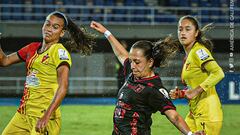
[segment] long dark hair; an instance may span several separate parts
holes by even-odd
[[[157,41],[158,42],[153,42],[145,40],[137,41],[136,44],[135,42],[131,48],[138,48],[142,50],[143,50],[144,55],[148,61],[151,57],[154,60],[153,67],[161,67],[166,65],[169,58],[173,57],[175,53],[179,50],[180,46],[180,44],[178,40],[177,39],[173,39],[171,35],[170,35],[166,37],[165,38],[165,39]]]
[[[188,15],[181,17],[179,21],[179,23],[183,20],[187,19],[188,20],[195,26],[196,30],[198,30],[199,31],[197,37],[196,36],[196,41],[203,45],[210,51],[212,51],[214,46],[210,39],[206,38],[206,33],[214,27],[213,24],[213,23],[206,24],[202,29],[199,24],[200,24],[196,18],[192,16]]]
[[[93,35],[89,33],[83,28],[78,27],[72,20],[63,13],[58,11],[53,11],[55,12],[50,13],[50,15],[54,15],[58,17],[63,19],[64,21],[64,29],[68,31],[70,36],[68,40],[63,43],[63,44],[68,51],[71,52],[75,52],[79,53],[83,55],[89,55],[92,53],[93,45],[95,45],[94,35]]]

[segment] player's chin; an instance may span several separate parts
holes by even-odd
[[[133,72],[134,77],[140,77],[140,73],[138,72]]]

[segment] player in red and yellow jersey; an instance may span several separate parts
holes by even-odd
[[[190,16],[185,16],[180,19],[178,29],[178,37],[180,42],[183,46],[186,52],[186,56],[182,71],[182,80],[187,87],[187,90],[180,91],[175,89],[170,92],[170,94],[173,99],[178,98],[185,98],[189,99],[189,103],[190,111],[186,117],[186,121],[192,131],[204,130],[207,135],[219,135],[222,125],[223,118],[223,114],[220,101],[216,91],[215,86],[224,76],[224,74],[222,70],[216,62],[211,53],[212,48],[212,44],[208,39],[207,41],[203,35],[204,29],[206,30],[210,25],[205,26],[203,30],[200,29],[197,21],[194,17]]]
[[[7,66],[24,61],[27,70],[26,79],[23,96],[21,100],[19,108],[14,116],[2,133],[4,135],[16,134],[25,135],[29,134],[33,135],[38,134],[46,134],[57,135],[60,133],[61,125],[61,116],[59,107],[67,92],[69,71],[72,63],[69,51],[78,51],[84,54],[90,54],[92,47],[92,38],[81,30],[77,25],[72,22],[70,18],[66,17],[63,13],[56,11],[48,15],[42,28],[43,41],[31,43],[18,51],[6,56],[0,47],[0,66]],[[60,38],[64,36],[66,29],[70,34],[73,40],[63,44],[59,42]],[[68,47],[68,50],[64,47]]]

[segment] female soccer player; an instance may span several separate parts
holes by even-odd
[[[179,20],[178,27],[178,38],[180,42],[183,46],[186,54],[185,61],[182,71],[182,80],[187,87],[187,90],[179,90],[177,89],[171,90],[170,95],[173,99],[180,98],[185,98],[189,99],[189,103],[190,111],[185,119],[188,125],[192,131],[204,130],[207,135],[219,135],[222,125],[223,115],[220,101],[218,96],[216,92],[215,85],[225,76],[222,70],[213,58],[211,53],[213,46],[210,40],[208,40],[204,37],[205,31],[210,29],[210,24],[201,29],[198,22],[195,17],[189,16],[184,16]]]
[[[159,111],[169,119],[183,134],[187,135],[191,135],[193,134],[181,116],[176,112],[175,107],[172,103],[170,99],[167,91],[162,85],[161,80],[158,74],[153,71],[154,67],[158,67],[164,63],[168,57],[172,55],[178,48],[174,41],[169,37],[162,41],[157,42],[153,43],[149,41],[139,41],[134,44],[131,48],[129,54],[126,50],[118,41],[104,26],[97,22],[92,21],[90,26],[101,33],[103,33],[110,43],[113,50],[115,54],[119,60],[124,66],[124,73],[126,80],[123,86],[119,91],[115,110],[113,119],[114,125],[113,135],[150,135],[151,131],[150,127],[152,123],[151,114]],[[202,132],[199,132],[195,134],[202,134]]]
[[[20,105],[16,113],[3,132],[2,135],[18,134],[22,135],[35,134],[44,134],[57,135],[60,133],[61,123],[61,118],[59,106],[66,94],[68,86],[68,80],[69,70],[72,64],[70,55],[67,48],[71,51],[77,51],[86,54],[90,54],[92,49],[93,40],[88,34],[84,32],[65,15],[60,12],[56,11],[49,14],[46,18],[42,30],[43,41],[31,43],[16,52],[6,56],[0,47],[0,65],[4,67],[21,62],[25,62],[27,71],[26,79],[23,96],[21,100]],[[69,32],[72,39],[64,44],[59,43],[60,38],[64,37],[65,31]]]

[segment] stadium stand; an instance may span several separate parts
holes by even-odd
[[[120,23],[133,24],[131,23],[146,24],[171,23],[175,22],[177,17],[187,14],[195,15],[200,16],[201,22],[206,23],[212,22],[217,23],[225,23],[229,22],[228,12],[229,4],[228,0],[194,0],[190,1],[182,0],[156,1],[158,0],[40,0],[2,0],[0,4],[0,11],[1,9],[0,20],[3,21],[38,21],[43,19],[46,14],[55,10],[59,10],[63,12],[67,13],[73,18],[78,21],[84,22],[88,22],[92,20],[100,21],[106,23],[113,23],[117,24]],[[238,15],[240,11],[239,5],[239,1],[235,1],[235,11]],[[238,23],[240,22],[240,16],[235,16],[235,22]]]

